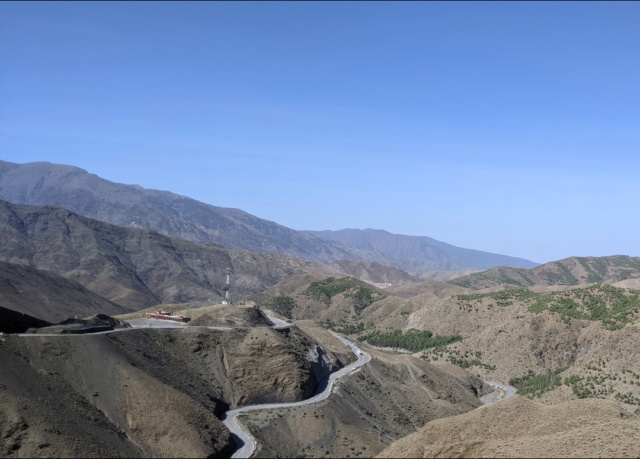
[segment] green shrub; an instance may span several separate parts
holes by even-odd
[[[523,376],[509,379],[509,385],[515,387],[520,395],[525,395],[530,394],[530,398],[535,396],[539,397],[544,393],[554,389],[562,384],[558,374],[566,370],[567,366],[544,374],[536,375],[532,370],[528,370],[527,374]]]

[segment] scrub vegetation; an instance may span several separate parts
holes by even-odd
[[[395,330],[389,333],[383,333],[379,331],[375,331],[366,335],[359,337],[358,341],[366,341],[370,344],[385,347],[399,347],[414,352],[418,352],[426,349],[444,346],[455,342],[462,341],[462,337],[458,335],[444,336],[433,335],[433,333],[427,330],[421,331],[415,329],[411,329],[405,332],[399,330]]]
[[[336,278],[332,276],[322,280],[312,282],[309,286],[302,294],[307,297],[323,303],[327,305],[331,303],[333,297],[342,293],[345,298],[352,298],[354,301],[354,307],[357,314],[374,302],[387,298],[372,288],[360,285],[350,277]]]
[[[586,287],[563,291],[556,291],[545,293],[536,293],[526,289],[515,289],[481,294],[457,295],[456,299],[460,310],[471,312],[479,306],[485,304],[489,309],[494,305],[503,307],[510,306],[517,302],[523,302],[527,305],[530,312],[539,313],[547,310],[560,315],[563,321],[567,323],[572,319],[599,321],[610,330],[615,330],[620,328],[636,319],[640,310],[639,291],[630,289],[620,288],[605,284],[596,284]]]

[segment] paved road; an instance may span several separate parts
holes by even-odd
[[[24,333],[18,335],[20,336],[34,337],[53,336],[80,336],[121,332],[133,329],[140,328],[169,329],[183,329],[188,327],[185,323],[175,322],[165,320],[142,318],[137,318],[133,319],[125,320],[132,328],[120,328],[106,331],[89,333],[79,333],[75,334],[71,333],[59,334],[30,334]],[[292,325],[286,322],[271,316],[267,316],[275,325],[271,328],[286,328]],[[207,329],[218,330],[232,330],[234,327],[210,326]]]
[[[139,318],[135,319],[130,319],[126,321],[130,324],[132,328],[160,328],[164,329],[171,328],[184,328],[187,326],[183,323],[177,322],[173,322],[166,320],[153,319],[143,318]]]
[[[344,338],[336,335],[358,358],[355,362],[330,375],[324,389],[309,399],[297,402],[254,405],[229,411],[223,415],[222,419],[234,438],[241,446],[232,456],[232,458],[249,458],[255,450],[256,445],[249,433],[239,423],[237,417],[240,413],[256,410],[286,408],[307,405],[323,401],[330,396],[334,382],[339,378],[366,364],[371,360],[371,356],[354,345]],[[139,318],[127,321],[132,328],[117,329],[90,334],[103,334],[128,331],[138,328],[173,329],[184,329],[187,325],[180,323],[154,319]],[[512,397],[516,393],[516,389],[510,386],[488,381],[484,382],[504,391],[505,396],[502,400]],[[275,324],[273,328],[285,328],[291,325],[270,315],[266,316]],[[20,334],[20,336],[85,336],[82,334]],[[232,330],[232,327],[206,327],[215,330]]]
[[[99,332],[85,333],[46,334],[30,333],[19,334],[19,336],[32,337],[57,336],[82,336],[123,332],[135,329],[146,329],[150,328],[157,329],[167,329],[174,330],[187,328],[187,324],[156,319],[138,318],[125,321],[132,327],[130,328],[118,328]],[[211,326],[207,329],[218,330],[232,330],[232,327],[217,327]]]
[[[275,324],[274,328],[286,328],[291,326],[292,325],[288,323],[275,317],[268,315],[266,316]]]
[[[361,350],[344,338],[337,336],[358,358],[357,361],[344,367],[340,370],[331,374],[323,391],[306,400],[297,402],[254,405],[240,408],[234,410],[228,411],[222,419],[224,423],[231,432],[237,442],[241,444],[240,448],[232,455],[232,458],[249,458],[255,449],[255,443],[250,435],[240,424],[237,419],[238,414],[254,410],[284,408],[313,404],[319,402],[328,398],[331,393],[334,381],[348,373],[362,366],[371,360],[371,356]]]
[[[232,434],[236,443],[240,443],[241,447],[233,454],[233,458],[249,458],[255,449],[255,443],[251,437],[238,422],[237,417],[241,412],[264,409],[286,408],[316,403],[327,399],[331,393],[334,381],[348,373],[362,366],[371,360],[371,356],[357,347],[347,340],[336,335],[358,358],[356,362],[350,364],[338,371],[331,374],[326,382],[325,389],[307,400],[296,402],[253,405],[226,412],[222,419],[224,423]],[[155,319],[140,318],[128,320],[132,328],[122,328],[89,334],[103,334],[128,331],[141,328],[168,329],[178,330],[186,328],[186,324]],[[84,336],[88,334],[20,334],[20,336],[32,337],[53,336]],[[273,328],[285,328],[291,325],[272,316],[266,316],[275,324]],[[231,327],[206,327],[215,330],[231,330]]]
[[[513,396],[516,394],[516,390],[514,387],[494,382],[486,381],[484,382],[499,389],[504,390],[505,395],[503,399],[497,401],[499,401],[504,400]],[[486,406],[488,405],[483,405]]]

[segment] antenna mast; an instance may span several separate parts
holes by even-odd
[[[230,286],[230,268],[226,268],[226,280],[224,290],[224,300],[221,304],[230,304],[230,298],[229,294]]]

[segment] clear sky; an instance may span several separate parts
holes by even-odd
[[[235,207],[295,229],[376,228],[402,234],[429,236],[462,247],[507,254],[544,262],[571,256],[640,255],[640,2],[495,3],[271,2],[112,2],[0,2],[0,159],[16,162],[46,161],[78,166],[109,180],[171,191],[218,206]]]

